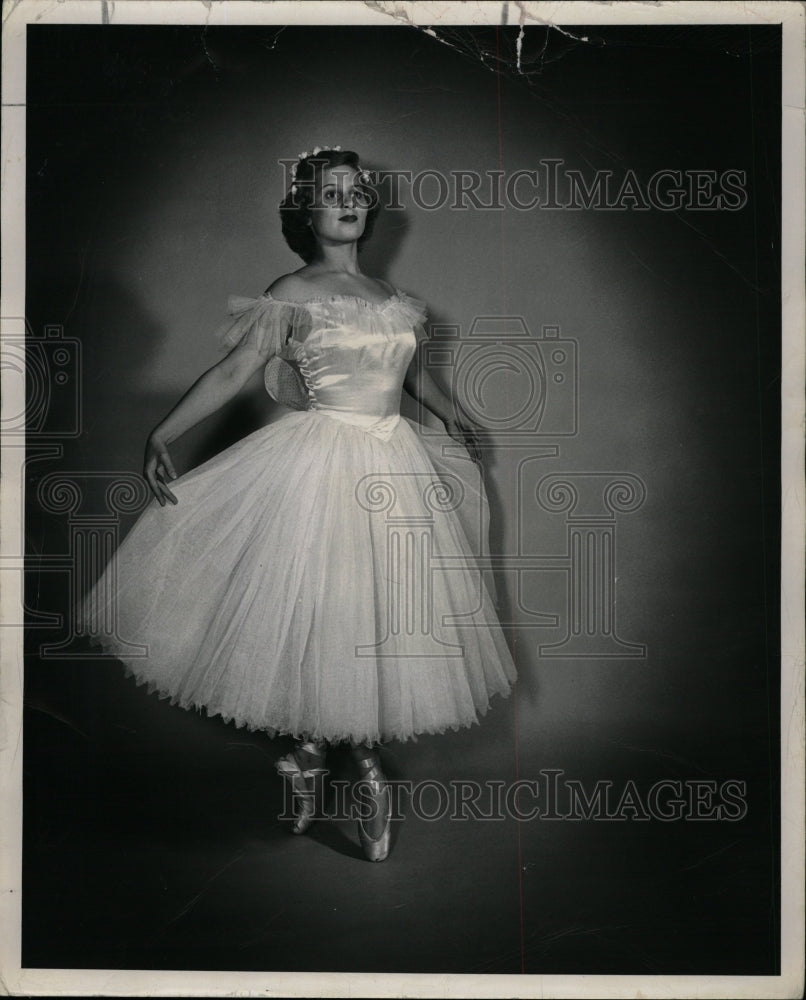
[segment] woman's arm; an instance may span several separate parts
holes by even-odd
[[[455,402],[445,394],[422,363],[421,352],[418,348],[409,366],[404,382],[404,387],[411,396],[423,404],[426,408],[443,422],[449,435],[464,445],[475,462],[482,459],[482,449],[479,434],[480,427],[460,412]]]
[[[247,338],[218,363],[209,369],[194,383],[177,404],[151,432],[146,445],[143,473],[158,501],[164,506],[166,498],[176,505],[178,501],[166,484],[169,479],[177,477],[167,446],[206,417],[212,414],[237,395],[254,373],[269,362],[270,349],[261,350]]]

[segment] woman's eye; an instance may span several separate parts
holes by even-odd
[[[369,192],[364,189],[355,189],[355,200],[356,204],[367,208],[371,203],[371,196]]]

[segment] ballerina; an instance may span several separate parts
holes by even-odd
[[[478,464],[481,454],[478,430],[442,391],[421,362],[418,341],[426,339],[424,303],[359,269],[358,252],[371,233],[378,202],[355,152],[319,147],[297,159],[291,188],[280,207],[283,235],[305,266],[276,280],[256,299],[234,298],[221,340],[227,355],[201,376],[147,438],[143,471],[154,498],[119,547],[106,571],[84,599],[80,618],[89,637],[119,658],[136,681],[185,708],[199,708],[250,729],[295,737],[295,747],[275,765],[294,791],[294,833],[308,830],[316,814],[316,793],[329,745],[349,741],[371,809],[358,820],[359,840],[369,861],[385,860],[391,843],[391,796],[378,751],[384,740],[406,740],[478,723],[494,694],[508,695],[517,674],[477,561],[486,554],[489,511]],[[168,445],[235,396],[261,368],[270,393],[294,409],[179,477]],[[447,434],[427,433],[399,413],[402,387],[443,422]],[[450,570],[421,572],[430,555],[451,561]],[[147,657],[132,657],[117,636],[148,646]],[[394,542],[386,515],[393,511],[394,524],[414,525]],[[117,617],[114,637],[99,627],[112,606]]]

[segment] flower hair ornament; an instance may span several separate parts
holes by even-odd
[[[340,152],[342,147],[339,145],[335,146],[315,146],[310,153],[306,151],[298,154],[297,162],[291,165],[290,174],[292,182],[290,190],[292,194],[296,194],[298,189],[296,182],[296,178],[299,166],[310,157],[315,157],[324,152]],[[369,171],[363,168],[359,170],[359,178],[363,183],[368,184],[372,181]]]

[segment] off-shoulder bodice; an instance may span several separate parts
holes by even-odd
[[[361,427],[381,438],[390,437],[398,423],[402,384],[419,338],[425,335],[422,326],[426,318],[425,304],[400,290],[378,305],[355,295],[336,295],[312,298],[301,303],[276,299],[268,292],[256,299],[234,297],[230,299],[231,322],[221,331],[220,340],[228,350],[248,340],[268,356],[276,355],[297,365],[304,379],[308,395],[308,408]]]

